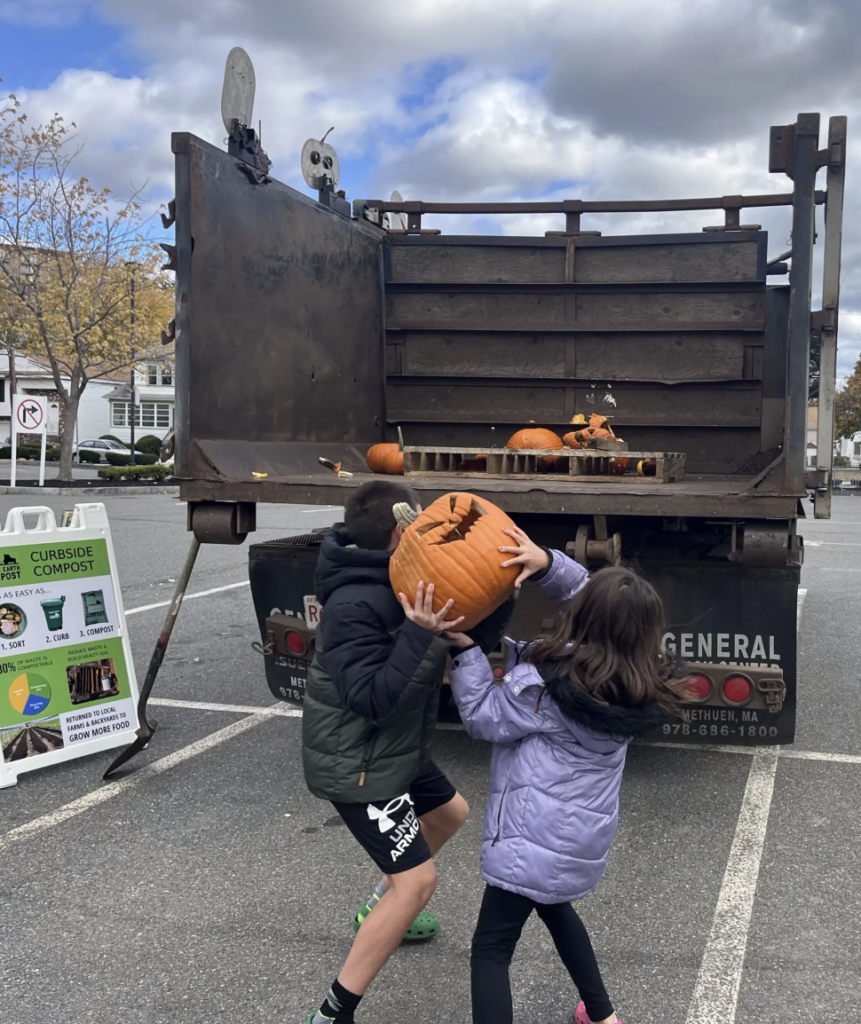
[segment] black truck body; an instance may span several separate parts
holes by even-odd
[[[689,660],[704,663],[713,689],[665,739],[682,742],[789,743],[795,734],[796,611],[803,547],[796,522],[806,514],[828,517],[846,119],[832,117],[826,145],[820,148],[818,115],[808,114],[771,132],[771,170],[788,174],[792,191],[779,195],[620,203],[438,204],[365,200],[348,207],[328,190],[315,200],[275,180],[239,148],[226,153],[188,134],[174,134],[176,247],[169,252],[176,275],[176,384],[175,465],[194,534],[203,542],[238,542],[253,529],[256,502],[342,505],[349,491],[370,477],[364,458],[370,444],[402,436],[407,449],[422,448],[409,479],[425,503],[451,490],[470,490],[502,506],[539,542],[564,549],[596,568],[620,556],[637,565],[662,593],[668,616],[666,643]],[[496,452],[516,430],[533,423],[565,434],[576,413],[604,412],[632,452],[685,454],[682,479],[505,472],[463,474],[446,448]],[[313,634],[313,538],[252,547],[251,570],[272,692],[299,702]],[[426,213],[558,212],[565,229],[536,237],[493,235],[450,236],[422,226]],[[581,215],[646,210],[712,210],[703,231],[682,234],[602,235],[581,229]],[[782,205],[792,207],[792,252],[769,258],[767,232],[742,221],[741,211]],[[533,594],[520,600],[511,633],[529,637],[546,625],[551,611]],[[824,207],[822,310],[811,311],[815,213]],[[722,688],[721,663],[751,676],[751,698],[730,702]],[[812,377],[817,381],[820,431],[814,467],[808,466],[807,411]],[[781,671],[786,699],[767,683],[771,668]],[[404,214],[407,222],[397,230],[383,226],[386,214]],[[827,190],[815,190],[818,170],[824,169]]]

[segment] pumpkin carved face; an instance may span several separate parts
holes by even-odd
[[[380,443],[372,446],[368,451],[366,457],[366,461],[369,469],[374,473],[403,472],[403,456],[398,443]],[[393,454],[400,454],[400,468],[390,470],[386,468],[386,458]]]
[[[403,593],[413,602],[418,583],[434,584],[433,608],[437,613],[450,598],[455,602],[449,617],[465,616],[460,629],[471,629],[495,610],[513,593],[518,567],[502,568],[500,563],[507,558],[498,549],[512,541],[502,530],[513,528],[514,522],[492,503],[469,493],[454,492],[437,499],[406,529],[390,560],[390,580],[395,593]]]

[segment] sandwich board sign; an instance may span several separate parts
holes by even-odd
[[[41,435],[41,449],[39,479],[39,487],[44,485],[46,453],[46,441],[48,421],[48,402],[45,396],[25,394],[13,395],[12,426],[12,441],[10,487],[15,487],[17,475],[17,438],[19,433]]]
[[[137,687],[107,514],[102,503],[77,504],[58,527],[52,511],[45,507],[11,509],[0,537],[0,789],[16,784],[19,774],[130,743],[137,729]]]

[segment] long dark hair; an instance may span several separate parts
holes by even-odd
[[[674,659],[662,650],[661,639],[665,621],[663,603],[652,585],[628,568],[615,567],[599,570],[575,597],[556,632],[535,642],[527,651],[526,660],[536,664],[557,663],[559,678],[568,680],[573,687],[606,704],[635,708],[655,703],[674,713],[689,699],[688,684]]]

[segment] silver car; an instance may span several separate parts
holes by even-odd
[[[74,447],[73,458],[79,460],[80,452],[84,451],[97,453],[100,457],[98,462],[106,461],[105,457],[107,452],[114,452],[121,455],[131,456],[131,451],[123,445],[113,441],[104,439],[96,439],[82,441]]]

